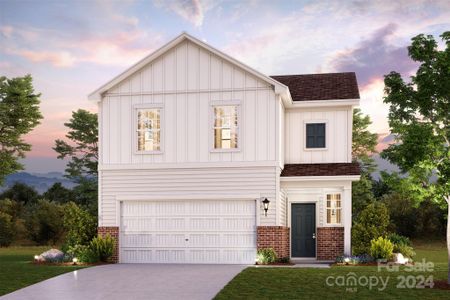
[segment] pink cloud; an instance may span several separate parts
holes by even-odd
[[[7,52],[10,54],[15,54],[23,57],[33,62],[48,62],[57,67],[70,67],[74,65],[77,59],[70,52],[64,51],[43,51],[21,50],[11,50]]]

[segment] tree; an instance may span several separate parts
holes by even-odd
[[[10,174],[24,168],[17,159],[24,158],[26,152],[31,150],[31,145],[23,141],[22,136],[28,133],[39,124],[39,120],[43,118],[39,110],[40,99],[39,101],[40,94],[35,93],[32,83],[32,77],[29,75],[10,79],[3,76],[0,77],[0,184],[3,184],[5,177]]]
[[[369,204],[373,203],[375,199],[373,195],[372,188],[372,182],[367,174],[363,173],[359,181],[352,182],[352,219],[356,221],[359,215]]]
[[[56,182],[43,194],[43,198],[48,200],[51,201],[61,203],[61,204],[66,203],[70,201],[74,201],[76,197],[73,191],[64,187],[60,182]]]
[[[78,206],[74,202],[70,202],[65,205],[64,210],[64,227],[66,231],[64,246],[65,250],[67,250],[71,247],[75,247],[77,245],[88,245],[92,238],[97,235],[97,222],[95,217],[94,217],[85,210]]]
[[[11,216],[8,214],[1,211],[0,212],[0,247],[8,247],[13,241],[16,234],[13,221]]]
[[[359,161],[361,168],[361,177],[359,181],[352,183],[352,211],[353,219],[356,220],[359,214],[366,206],[374,201],[372,189],[372,182],[369,173],[375,169],[374,162],[370,155],[376,151],[375,147],[377,143],[377,134],[372,133],[368,130],[368,126],[372,123],[368,115],[364,116],[360,109],[354,109],[353,114],[353,122],[352,155],[354,161]]]
[[[59,159],[71,158],[66,169],[66,177],[75,180],[78,184],[74,189],[77,203],[87,206],[92,213],[96,215],[97,205],[96,206],[98,194],[97,190],[97,179],[98,173],[97,169],[98,163],[98,127],[97,114],[91,113],[85,110],[80,109],[72,113],[72,117],[69,122],[64,124],[69,130],[66,136],[70,141],[70,143],[59,139],[55,141],[55,147],[53,148],[58,154]]]
[[[354,161],[359,161],[364,172],[369,173],[375,169],[374,161],[370,154],[376,153],[377,137],[378,137],[376,133],[372,133],[368,130],[368,126],[372,123],[368,115],[364,116],[360,109],[356,108],[353,112],[352,155]]]
[[[65,171],[66,171],[66,177],[79,181],[87,177],[97,177],[98,153],[98,127],[97,114],[91,113],[85,110],[80,109],[77,111],[72,113],[72,117],[69,122],[64,124],[69,130],[66,136],[74,146],[65,141],[58,139],[55,142],[55,146],[53,149],[59,154],[57,158],[61,159],[70,158],[70,160]]]
[[[46,200],[40,200],[36,203],[28,206],[25,220],[25,224],[30,238],[40,245],[49,244],[55,245],[61,240],[64,233],[63,221],[64,213],[63,206]]]
[[[379,202],[375,202],[368,205],[361,213],[352,229],[352,250],[355,255],[365,254],[369,253],[371,240],[375,239],[381,236],[385,236],[387,234],[387,230],[389,223],[389,214],[385,205]]]
[[[437,43],[433,36],[420,34],[412,39],[412,43],[408,48],[409,57],[420,65],[415,76],[411,77],[410,82],[405,82],[399,73],[392,72],[385,76],[385,95],[384,102],[390,105],[388,118],[391,131],[396,137],[396,143],[391,145],[382,153],[382,157],[398,165],[402,171],[407,173],[415,190],[425,194],[424,199],[431,199],[447,207],[448,212],[447,225],[447,242],[449,262],[448,271],[448,283],[450,283],[450,128],[450,31],[444,32],[441,36],[446,45],[443,50],[439,50]],[[432,180],[434,175],[437,180]]]
[[[34,188],[22,183],[16,182],[10,188],[6,190],[1,194],[0,195],[0,199],[9,199],[17,202],[23,205],[36,202],[39,198],[39,194]]]

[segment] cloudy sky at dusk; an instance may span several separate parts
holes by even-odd
[[[37,92],[42,93],[41,106],[45,119],[26,139],[34,146],[25,162],[27,171],[34,172],[63,171],[64,162],[58,161],[52,147],[55,139],[65,135],[64,123],[69,119],[72,111],[81,108],[96,112],[96,105],[87,101],[87,94],[182,32],[188,32],[267,75],[352,71],[356,71],[360,88],[362,110],[370,115],[374,123],[371,129],[379,133],[388,133],[386,117],[387,109],[382,103],[383,89],[383,75],[394,69],[409,77],[416,67],[407,57],[406,47],[412,37],[420,33],[431,34],[437,37],[445,30],[450,30],[450,1],[415,0],[387,1],[215,1],[190,0],[156,1],[38,1],[0,0],[0,75],[11,77],[32,74]]]

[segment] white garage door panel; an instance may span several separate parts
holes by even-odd
[[[256,220],[255,201],[210,200],[187,200],[185,201],[137,201],[123,202],[121,208],[121,235],[120,240],[121,254],[120,252],[121,262],[128,263],[239,263],[248,264],[254,263],[256,254]]]

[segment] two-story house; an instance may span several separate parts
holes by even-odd
[[[92,93],[88,98],[98,103],[99,133],[99,234],[111,233],[118,241],[115,258],[120,263],[255,263],[257,249],[272,247],[280,257],[330,260],[341,254],[351,252],[351,182],[359,179],[359,166],[352,162],[352,108],[360,103],[355,73],[272,76],[264,75],[188,34],[183,33]]]

